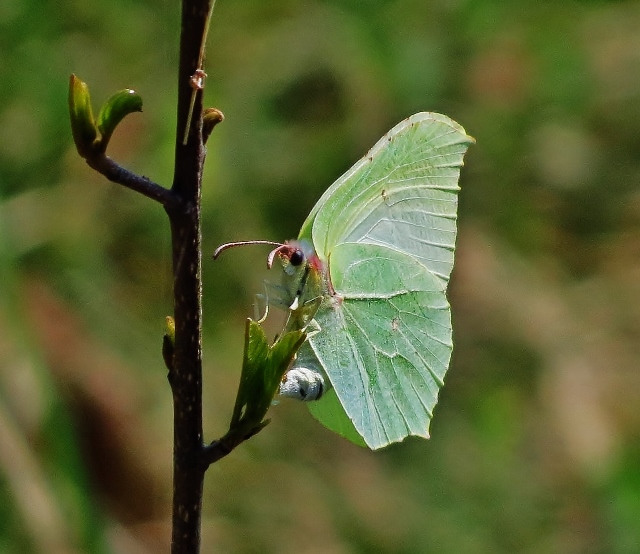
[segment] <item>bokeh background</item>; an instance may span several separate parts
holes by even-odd
[[[206,104],[220,108],[227,118],[210,139],[203,194],[205,435],[210,441],[226,431],[239,375],[244,322],[267,274],[261,248],[231,251],[214,263],[208,256],[220,242],[250,238],[280,240],[293,237],[321,192],[396,122],[419,110],[441,111],[460,122],[477,141],[468,154],[461,182],[458,255],[450,290],[455,332],[455,352],[427,442],[412,439],[377,453],[365,451],[324,430],[297,402],[282,402],[271,410],[272,425],[208,471],[204,503],[203,552],[256,553],[639,553],[640,544],[640,3],[628,1],[348,0],[221,0],[214,14],[207,53]],[[72,71],[90,84],[95,106],[119,88],[134,88],[145,100],[145,112],[127,117],[111,141],[110,154],[124,165],[168,186],[172,178],[179,3],[166,0],[59,0],[1,0],[0,13],[0,553],[167,553],[170,529],[172,406],[160,349],[165,315],[171,312],[170,242],[166,217],[159,206],[94,174],[74,152],[67,117],[67,83]]]

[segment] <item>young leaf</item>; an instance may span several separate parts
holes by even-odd
[[[87,85],[76,76],[73,73],[70,78],[69,93],[68,100],[72,133],[77,150],[81,157],[86,158],[92,154],[95,142],[98,135],[98,131],[94,119],[91,106],[90,93]]]
[[[97,127],[101,134],[100,145],[100,149],[103,153],[106,149],[112,134],[115,129],[125,116],[131,113],[142,111],[142,98],[132,90],[128,89],[124,89],[115,93],[102,105],[97,118]]]
[[[245,331],[245,344],[243,364],[239,387],[230,426],[230,433],[238,433],[242,436],[249,436],[266,424],[263,419],[277,391],[283,376],[293,360],[298,349],[307,337],[303,330],[297,330],[284,333],[270,346],[260,324],[248,318]]]

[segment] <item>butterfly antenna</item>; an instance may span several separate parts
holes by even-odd
[[[279,247],[283,246],[282,243],[264,240],[252,240],[248,241],[241,241],[226,243],[221,245],[214,251],[213,256],[213,260],[217,259],[220,254],[225,250],[238,246],[252,245],[259,244],[270,245]]]

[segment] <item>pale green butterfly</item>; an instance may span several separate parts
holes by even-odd
[[[452,352],[452,325],[446,289],[453,264],[456,233],[458,182],[464,154],[473,141],[459,124],[438,113],[418,113],[399,123],[375,144],[370,151],[323,194],[302,226],[298,239],[277,247],[269,257],[269,267],[277,255],[283,266],[283,282],[276,290],[291,312],[285,329],[306,328],[308,337],[282,382],[279,394],[308,401],[309,410],[323,425],[356,443],[377,449],[412,435],[428,438],[430,421]]]

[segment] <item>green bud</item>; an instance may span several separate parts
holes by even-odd
[[[142,98],[132,90],[128,89],[124,89],[114,94],[102,105],[97,118],[97,127],[101,134],[100,145],[100,150],[105,151],[114,130],[124,117],[130,113],[142,111]]]
[[[224,120],[224,115],[221,111],[216,108],[208,108],[204,110],[203,117],[203,127],[202,132],[203,138],[203,142],[205,145],[213,129],[216,125]]]
[[[68,99],[72,131],[73,137],[77,150],[81,157],[86,158],[92,153],[98,132],[92,112],[89,89],[86,84],[73,74],[70,76],[69,95]]]
[[[173,317],[167,316],[165,320],[165,332],[163,337],[162,352],[163,358],[166,366],[169,371],[173,371],[173,364],[175,345],[175,321]]]
[[[175,322],[174,318],[170,316],[166,316],[165,321],[165,334],[170,340],[173,345],[175,345]]]

